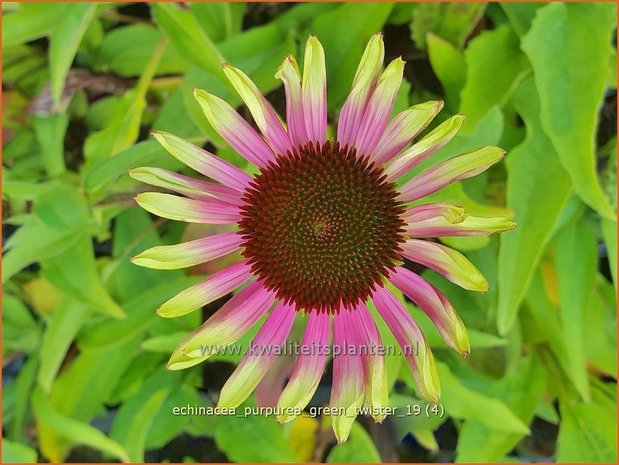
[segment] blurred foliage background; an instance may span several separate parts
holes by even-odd
[[[3,357],[3,461],[243,461],[266,462],[323,461],[527,461],[616,462],[616,50],[615,4],[469,3],[247,3],[72,3],[2,3],[3,269],[2,353]],[[457,111],[469,115],[460,135],[433,157],[433,161],[488,144],[498,144],[509,151],[505,161],[488,172],[434,194],[432,199],[460,204],[479,216],[505,215],[516,219],[519,228],[499,237],[444,239],[469,257],[488,278],[492,290],[483,296],[464,291],[426,270],[423,275],[446,292],[471,332],[472,353],[466,360],[447,350],[433,327],[410,302],[408,307],[424,328],[439,361],[444,415],[392,415],[381,426],[359,417],[346,444],[336,446],[326,417],[304,417],[282,427],[269,417],[173,416],[173,406],[212,404],[239,357],[221,356],[184,372],[166,372],[164,363],[179,340],[215,311],[225,299],[180,319],[161,319],[154,314],[158,305],[205,274],[226,265],[221,261],[184,271],[154,271],[132,265],[128,258],[147,247],[200,237],[205,227],[155,219],[136,206],[132,198],[146,187],[131,180],[126,171],[139,165],[185,170],[148,135],[153,128],[168,131],[205,146],[235,164],[243,162],[211,129],[191,94],[194,87],[205,88],[240,108],[240,100],[223,78],[220,63],[227,60],[248,73],[281,113],[285,107],[282,88],[273,75],[287,53],[298,55],[309,33],[317,35],[326,49],[331,124],[345,97],[367,39],[383,30],[388,60],[400,55],[407,61],[404,84],[396,102],[396,112],[427,99],[443,99],[446,106],[430,129]],[[398,358],[388,359],[392,402],[404,414],[409,406],[426,406],[417,396],[408,367]],[[284,357],[248,404],[271,405],[292,363]],[[331,378],[328,370],[311,406],[327,404]]]

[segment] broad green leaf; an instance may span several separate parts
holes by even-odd
[[[83,36],[95,12],[96,4],[81,3],[69,4],[59,22],[55,24],[54,29],[50,37],[49,56],[51,87],[51,92],[56,110],[61,110],[60,103],[63,92],[65,79],[70,68]]]
[[[525,123],[527,131],[526,139],[506,156],[506,166],[508,171],[507,186],[507,205],[516,212],[515,220],[518,225],[516,229],[501,236],[501,244],[499,252],[499,279],[497,321],[500,334],[506,334],[514,323],[518,308],[527,290],[528,285],[553,228],[568,198],[571,188],[571,182],[561,164],[552,144],[542,129],[539,117],[539,103],[532,78],[528,76],[513,93],[512,102]]]
[[[334,111],[343,102],[349,92],[354,74],[364,49],[370,37],[376,32],[381,30],[393,7],[393,4],[385,3],[368,3],[364,4],[348,3],[343,3],[334,10],[321,15],[316,18],[312,25],[311,33],[317,36],[325,49],[329,108]],[[347,34],[341,34],[344,29]]]
[[[64,141],[69,121],[68,115],[64,113],[58,113],[45,116],[33,116],[33,124],[43,163],[49,176],[54,177],[60,175],[66,170],[65,163],[65,156]]]
[[[5,242],[5,249],[9,251],[3,256],[3,283],[30,263],[52,258],[65,251],[85,236],[84,223],[87,217],[87,210],[85,198],[74,186],[59,183],[49,190],[38,196],[34,204],[34,215],[27,216],[23,225]]]
[[[527,425],[531,422],[537,406],[541,399],[546,385],[546,370],[538,357],[534,356],[527,359],[521,359],[516,371],[494,383],[490,389]],[[475,422],[468,422],[463,425],[458,439],[457,462],[498,462],[523,438],[523,434],[509,433],[493,430],[482,424]]]
[[[495,397],[487,396],[465,386],[450,370],[444,363],[437,363],[438,370],[442,388],[441,401],[447,413],[454,417],[482,424],[492,430],[522,434],[526,434],[530,431],[524,422],[503,402]],[[478,407],[484,405],[483,409]]]
[[[122,374],[129,364],[134,352],[139,344],[140,337],[134,337],[121,343],[109,348],[82,350],[56,379],[52,388],[51,400],[54,410],[65,418],[69,417],[72,422],[77,420],[80,426],[87,426],[95,414],[99,412],[113,391]],[[39,443],[42,453],[52,461],[57,462],[63,461],[75,440],[68,439],[54,424],[40,423],[39,428]]]
[[[594,289],[597,269],[597,239],[588,222],[583,219],[579,219],[568,225],[558,234],[556,241],[555,260],[559,292],[559,306],[564,338],[566,342],[566,352],[570,368],[576,382],[578,391],[584,401],[590,400],[590,392],[586,359],[584,328],[588,320],[586,312]]]
[[[507,16],[514,30],[519,36],[523,36],[529,29],[534,18],[535,18],[538,8],[546,4],[539,2],[500,2],[499,4]]]
[[[70,296],[98,311],[117,318],[123,318],[125,314],[118,304],[114,301],[105,288],[98,273],[92,243],[89,237],[83,236],[74,245],[63,252],[42,262],[44,276],[58,289]]]
[[[446,40],[458,48],[462,48],[467,38],[482,17],[486,7],[486,3],[468,3],[452,2],[446,3],[428,2],[418,4],[413,11],[413,18],[411,24],[412,37],[418,48],[425,49],[427,33],[431,32]]]
[[[130,460],[138,463],[144,461],[144,450],[148,432],[160,408],[169,392],[165,387],[156,392],[146,400],[135,413],[135,416],[130,419],[130,427],[124,442],[124,445]]]
[[[8,440],[3,437],[2,440],[2,463],[37,463],[37,451],[20,443]]]
[[[522,41],[522,47],[532,63],[536,84],[540,97],[542,126],[557,150],[560,160],[572,179],[575,189],[585,202],[605,217],[613,219],[615,214],[600,186],[596,171],[595,141],[599,107],[605,92],[608,70],[608,61],[612,52],[611,35],[615,27],[616,7],[611,4],[598,3],[582,4],[571,4],[555,3],[541,8],[531,28]]]
[[[212,73],[222,81],[226,82],[221,66],[225,59],[211,39],[200,26],[193,12],[171,3],[158,3],[151,6],[154,19],[170,40],[178,52],[188,60],[198,66]]]
[[[162,37],[161,32],[151,25],[145,24],[132,24],[125,26],[117,27],[106,33],[102,44],[95,57],[95,66],[103,70],[110,70],[123,77],[129,77],[140,76],[147,67],[156,48]],[[186,71],[189,65],[187,61],[172,47],[166,47],[156,68],[155,75],[177,74]],[[130,43],[131,47],[126,46]]]
[[[65,438],[73,444],[84,444],[111,455],[125,462],[130,460],[125,450],[116,442],[108,438],[104,433],[84,422],[66,416],[57,411],[43,393],[42,391],[38,389],[34,391],[32,398],[33,408],[39,424],[43,423],[48,428],[53,429],[55,433]],[[52,461],[62,461],[58,456],[46,456]]]
[[[494,106],[502,106],[523,73],[529,67],[526,58],[518,48],[519,44],[518,37],[507,26],[502,26],[494,30],[483,32],[471,42],[464,52],[467,72],[466,82],[461,93],[460,112],[467,115],[470,124],[474,126],[485,113]]]
[[[615,287],[617,287],[617,222],[612,220],[604,219],[601,220],[603,237],[607,248],[607,254],[610,266],[611,273]]]
[[[300,462],[283,434],[282,426],[276,423],[274,419],[256,415],[242,416],[222,415],[218,418],[217,427],[214,438],[218,448],[232,461],[237,462]],[[246,404],[242,404],[238,409],[242,415],[242,410]],[[238,446],[243,443],[243,447]]]
[[[617,424],[615,412],[594,403],[562,401],[560,407],[562,416],[557,443],[557,462],[588,463],[602,462],[609,463],[617,463]]]
[[[194,2],[189,4],[198,22],[207,35],[214,41],[218,42],[231,37],[237,34],[241,31],[243,18],[246,8],[245,3],[220,2],[198,3]]]
[[[426,40],[428,49],[428,56],[433,70],[441,82],[445,94],[447,107],[455,112],[460,106],[460,92],[465,83],[466,77],[466,63],[463,54],[452,44],[446,40],[432,33],[428,33]]]
[[[21,3],[17,11],[9,14],[3,14],[2,26],[2,42],[3,52],[5,48],[21,44],[44,37],[50,34],[58,22],[63,16],[68,6],[68,3]]]
[[[121,151],[131,146],[138,139],[143,113],[146,106],[146,94],[166,46],[166,42],[162,38],[155,49],[148,64],[135,87],[127,91],[120,100],[114,117],[109,126],[89,136],[84,144],[84,155],[89,162],[98,161],[117,154]]]
[[[40,367],[37,378],[39,384],[45,393],[49,393],[53,382],[57,374],[69,348],[75,336],[83,324],[86,318],[90,313],[85,305],[69,299],[64,299],[64,301],[51,317],[44,334],[42,344],[40,350]]]
[[[127,176],[128,170],[141,166],[147,166],[151,165],[171,169],[179,169],[182,165],[178,162],[163,149],[159,143],[152,139],[147,141],[139,142],[123,150],[116,156],[100,160],[92,164],[87,171],[83,179],[85,189],[90,192],[95,193],[102,191],[121,176]]]
[[[9,439],[19,442],[24,442],[24,427],[29,414],[32,390],[35,385],[36,376],[38,367],[38,361],[37,357],[33,356],[26,360],[15,380],[12,384],[15,388],[13,399],[13,408],[12,417],[9,424],[6,426]],[[5,425],[10,420],[6,419]],[[5,403],[8,397],[4,397]],[[3,404],[3,414],[5,408]]]
[[[377,449],[372,439],[365,429],[357,422],[354,422],[352,426],[349,439],[345,443],[334,446],[329,453],[326,460],[327,463],[381,463],[381,458]]]
[[[606,282],[598,275],[598,289],[590,295],[587,314],[587,323],[584,327],[584,333],[585,347],[588,364],[606,374],[616,378],[617,372],[617,345],[616,322],[616,300],[613,299],[612,306],[605,303],[600,287],[607,284],[614,298],[614,287]],[[600,284],[601,280],[605,284]]]

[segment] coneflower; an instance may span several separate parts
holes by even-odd
[[[194,94],[211,125],[234,150],[260,169],[253,177],[226,161],[171,134],[158,132],[153,135],[169,153],[210,180],[191,178],[157,168],[139,168],[130,172],[134,178],[182,194],[142,193],[135,199],[144,209],[163,217],[187,222],[236,225],[236,230],[180,244],[149,249],[134,258],[134,263],[152,268],[171,269],[193,266],[241,249],[241,260],[167,300],[157,311],[163,318],[184,315],[242,287],[240,291],[178,346],[167,365],[171,369],[182,369],[203,362],[211,353],[204,348],[233,344],[264,316],[268,315],[251,344],[263,347],[283,347],[298,313],[307,321],[302,347],[340,347],[381,346],[381,336],[367,304],[371,302],[395,336],[409,364],[421,395],[432,402],[439,401],[440,389],[433,356],[421,330],[399,299],[385,286],[389,281],[429,316],[449,346],[465,356],[470,350],[465,327],[443,293],[418,275],[402,266],[404,257],[429,268],[468,290],[487,291],[486,279],[462,254],[441,244],[422,239],[449,236],[485,235],[515,227],[509,219],[472,217],[456,204],[432,203],[409,205],[449,184],[478,174],[503,158],[504,150],[488,146],[437,164],[400,186],[395,181],[444,146],[459,131],[464,116],[454,115],[411,146],[411,141],[426,128],[442,107],[442,102],[434,101],[413,106],[390,119],[394,100],[403,78],[404,61],[397,57],[383,71],[384,47],[381,33],[374,35],[368,43],[338,119],[336,139],[327,139],[327,100],[324,50],[315,36],[308,39],[302,73],[293,56],[287,57],[275,76],[283,81],[286,95],[286,121],[285,125],[247,74],[225,63],[224,72],[247,106],[261,135],[223,100],[200,89]],[[339,442],[346,440],[358,409],[364,405],[377,413],[374,420],[382,422],[388,398],[385,363],[382,354],[334,349],[331,407],[346,414],[333,416],[333,429]],[[321,379],[329,350],[301,351],[277,405],[281,411],[301,410],[309,403]],[[219,406],[235,407],[244,402],[276,360],[273,351],[248,352],[221,390]],[[290,421],[295,415],[280,414],[279,421]]]

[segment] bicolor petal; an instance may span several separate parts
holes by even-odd
[[[280,396],[277,404],[278,410],[283,411],[287,409],[302,409],[306,407],[317,389],[322,376],[329,351],[330,333],[330,315],[326,312],[313,311],[309,315],[303,339],[301,343],[300,352],[296,361],[293,371],[287,384]],[[282,413],[276,418],[282,423],[292,420],[294,416]]]
[[[429,101],[411,107],[395,116],[388,124],[378,144],[371,157],[377,164],[382,164],[388,161],[429,125],[434,118],[443,107],[444,103],[441,101]]]
[[[303,105],[301,74],[299,67],[295,59],[292,55],[287,55],[282,64],[275,75],[276,78],[282,80],[286,96],[286,116],[288,135],[291,141],[297,146],[301,146],[308,142]]]
[[[437,403],[440,398],[440,385],[434,357],[420,328],[409,313],[392,293],[384,288],[378,287],[373,294],[372,299],[379,313],[395,337],[409,365],[421,395],[430,402]]]
[[[167,301],[158,308],[157,314],[163,317],[170,318],[181,316],[200,308],[233,291],[239,287],[252,276],[250,267],[245,262],[239,262],[213,274],[203,281],[182,291],[178,294]]]
[[[302,89],[302,97],[305,125],[308,139],[313,142],[323,143],[326,139],[327,116],[326,77],[326,71],[324,49],[316,37],[310,36],[306,44],[303,72]]]
[[[164,246],[157,246],[146,250],[131,259],[132,262],[138,265],[156,269],[176,269],[189,267],[212,260],[237,250],[241,245],[243,241],[241,237],[235,233],[228,232],[206,237],[191,241],[179,244]]]
[[[223,201],[213,198],[206,200],[196,200],[164,193],[150,192],[139,194],[135,197],[136,202],[144,209],[158,216],[169,219],[194,223],[217,224],[232,224],[237,222],[240,218],[239,207]]]
[[[333,363],[333,378],[330,404],[339,414],[332,416],[332,426],[338,443],[344,442],[348,437],[353,424],[364,401],[365,389],[364,359],[353,347],[357,348],[360,344],[357,333],[354,328],[354,318],[349,310],[342,308],[334,318]]]
[[[134,179],[151,185],[171,190],[194,199],[208,199],[213,198],[239,206],[242,204],[241,197],[241,193],[236,190],[222,185],[204,181],[183,175],[164,169],[148,167],[139,167],[129,171],[130,176]]]
[[[465,236],[481,236],[510,230],[516,227],[516,223],[507,218],[497,217],[480,217],[468,216],[461,221],[456,223],[451,222],[441,216],[417,222],[412,222],[405,226],[405,230],[408,236],[412,238],[448,237]]]
[[[457,134],[465,120],[465,115],[458,114],[451,117],[442,123],[419,141],[392,160],[385,168],[385,172],[390,180],[394,180],[405,174],[428,158],[437,151],[443,147]]]
[[[408,208],[402,216],[403,220],[410,224],[441,217],[450,223],[461,223],[468,215],[466,211],[463,207],[457,205],[446,203],[432,203],[430,204],[421,204]]]
[[[274,363],[282,346],[285,342],[294,321],[296,312],[293,305],[280,302],[270,314],[258,332],[240,363],[222,388],[218,403],[219,408],[236,408],[250,395],[257,385]]]
[[[365,49],[353,81],[351,91],[344,104],[339,115],[337,130],[337,140],[343,145],[352,145],[356,139],[365,108],[375,86],[383,66],[384,54],[384,46],[382,33],[377,33],[372,36]]]
[[[194,89],[194,95],[211,125],[231,147],[250,162],[261,168],[265,167],[269,162],[275,160],[275,154],[261,136],[227,103],[221,99],[200,89]]]
[[[153,131],[152,134],[157,141],[173,156],[186,165],[200,173],[225,185],[238,191],[243,191],[247,185],[251,182],[251,177],[246,173],[228,162],[174,135],[160,131]]]
[[[390,274],[389,279],[394,285],[414,302],[433,322],[448,345],[461,354],[465,356],[471,351],[467,331],[462,321],[444,295],[433,286],[415,273],[402,267],[396,267],[394,271]]]
[[[370,409],[371,414],[376,422],[382,422],[386,416],[385,412],[388,405],[388,387],[387,374],[384,355],[379,350],[382,345],[382,340],[378,329],[372,317],[364,303],[360,303],[355,310],[355,318],[362,344],[368,347],[367,353],[364,357],[366,365],[366,388],[365,403]]]
[[[293,149],[293,146],[286,131],[279,118],[272,107],[252,80],[244,73],[240,70],[224,63],[223,68],[224,72],[236,90],[247,106],[258,127],[271,146],[275,153],[282,155]]]
[[[198,364],[239,339],[264,315],[274,302],[275,298],[274,293],[268,291],[258,282],[252,282],[227,302],[203,324],[193,332],[176,348],[167,365],[168,369],[179,370]]]
[[[471,290],[485,292],[488,290],[488,284],[486,280],[476,267],[461,253],[444,245],[424,240],[411,239],[400,245],[404,257],[412,261],[423,265],[439,273],[454,283],[466,289]]]
[[[359,155],[369,155],[373,153],[385,131],[390,116],[392,112],[394,100],[402,82],[404,66],[404,61],[400,58],[396,58],[387,67],[381,75],[373,92],[366,106],[354,144]]]
[[[400,189],[399,200],[405,202],[413,201],[431,194],[454,182],[474,176],[478,175],[503,158],[506,152],[502,149],[497,147],[490,146],[462,155],[458,156],[436,165],[424,171],[409,181]]]

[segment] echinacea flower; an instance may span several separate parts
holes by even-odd
[[[135,199],[147,211],[169,219],[200,223],[237,225],[235,230],[176,245],[155,247],[133,258],[134,263],[161,270],[194,266],[240,249],[242,259],[164,302],[157,313],[165,318],[187,314],[242,287],[234,296],[178,346],[167,365],[170,369],[183,369],[204,361],[212,353],[204,348],[233,344],[266,315],[251,345],[259,347],[280,347],[285,344],[297,314],[307,322],[301,347],[345,347],[333,352],[331,407],[346,414],[332,416],[333,429],[339,442],[346,440],[359,407],[369,406],[378,422],[388,401],[386,371],[383,354],[346,348],[381,345],[381,336],[367,304],[371,302],[396,338],[411,369],[421,395],[432,402],[438,402],[440,391],[434,359],[421,330],[399,299],[385,285],[390,282],[429,316],[448,345],[464,356],[470,351],[466,328],[444,295],[420,276],[402,266],[405,258],[426,266],[468,290],[487,291],[487,281],[461,253],[439,243],[422,239],[450,236],[484,235],[513,228],[514,223],[504,218],[469,217],[462,207],[443,203],[412,203],[458,180],[476,175],[503,158],[504,150],[488,146],[434,165],[400,186],[395,181],[441,148],[456,134],[463,122],[463,115],[452,116],[413,145],[409,145],[442,108],[442,102],[433,101],[413,106],[390,119],[394,100],[402,80],[404,63],[399,57],[382,70],[384,51],[382,35],[377,34],[369,41],[353,81],[351,91],[340,112],[335,139],[327,139],[327,103],[325,57],[319,40],[309,37],[302,72],[292,56],[286,57],[276,76],[283,81],[286,95],[286,120],[285,125],[253,82],[240,70],[225,63],[224,72],[249,109],[260,134],[225,101],[200,89],[194,94],[211,125],[231,147],[260,170],[252,177],[228,162],[171,134],[156,132],[153,136],[175,157],[210,180],[196,179],[152,167],[132,170],[133,178],[183,194],[143,193]],[[301,351],[277,405],[279,411],[306,408],[319,383],[328,357],[328,350]],[[276,360],[274,351],[247,352],[221,391],[218,405],[233,408],[244,402]],[[282,423],[295,417],[284,413],[278,417]]]

